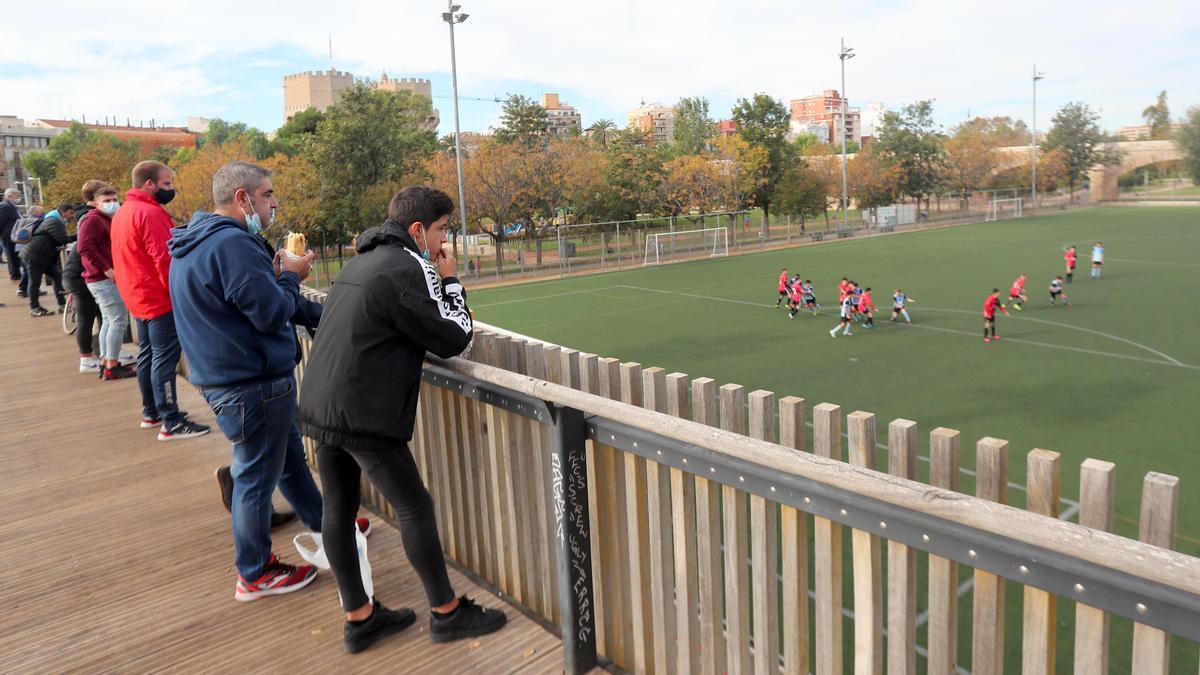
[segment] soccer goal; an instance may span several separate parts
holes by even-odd
[[[646,234],[646,243],[644,265],[655,265],[677,258],[682,259],[706,254],[710,257],[727,256],[729,236],[728,227],[716,227],[682,231],[651,233]]]
[[[996,221],[1002,219],[1022,217],[1023,198],[1007,198],[1005,199],[994,199],[990,201],[986,219],[988,221]]]

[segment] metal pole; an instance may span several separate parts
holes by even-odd
[[[842,38],[839,58],[841,62],[841,131],[840,129],[842,156],[842,221],[841,226],[844,231],[847,225],[848,197],[848,192],[846,138],[847,132],[847,112],[845,84],[845,61],[853,57],[853,49],[847,49]]]
[[[588,490],[585,415],[579,410],[554,405],[551,409],[554,416],[550,462],[551,475],[550,496],[553,510],[560,614],[565,672],[572,675],[590,672],[597,664],[597,647],[595,639],[594,589],[590,539],[591,535],[588,508]]]
[[[1032,108],[1031,141],[1030,140],[1032,162],[1031,167],[1031,208],[1036,209],[1037,205],[1037,165],[1036,126],[1036,87],[1038,80],[1043,79],[1042,75],[1037,72],[1036,65],[1034,65],[1032,79]]]
[[[449,13],[443,15],[449,24],[452,68],[452,92],[454,111],[455,137],[455,154],[458,189],[458,207],[460,218],[460,225],[464,238],[467,234],[467,225],[462,164],[462,158],[459,107],[456,66],[456,56],[454,30],[456,19],[453,14],[456,9],[453,4],[453,0],[448,0]],[[466,15],[460,14],[457,22],[465,21]],[[466,252],[469,259],[469,251]]]

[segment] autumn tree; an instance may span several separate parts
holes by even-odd
[[[504,269],[503,246],[507,238],[504,229],[505,225],[513,222],[520,214],[520,198],[525,187],[523,160],[520,153],[511,145],[494,142],[483,145],[478,152],[463,160],[465,198],[468,205],[468,215],[476,219],[489,218],[494,226],[489,230],[480,222],[481,231],[492,240],[495,250],[497,269]]]
[[[894,203],[898,197],[900,178],[899,169],[885,161],[873,147],[869,146],[866,150],[857,153],[847,166],[848,187],[850,195],[861,209],[873,209]]]
[[[944,185],[952,190],[965,194],[985,187],[990,177],[994,172],[998,162],[998,155],[996,142],[993,137],[975,125],[965,123],[955,128],[951,137],[945,143],[946,160]]]
[[[183,165],[176,173],[174,180],[174,186],[177,192],[175,199],[166,207],[168,211],[177,222],[184,223],[188,222],[196,211],[212,211],[214,207],[212,199],[212,180],[216,172],[227,163],[233,161],[255,161],[249,149],[247,141],[243,139],[220,144],[214,143],[206,143],[187,164]]]
[[[664,178],[659,188],[661,196],[671,215],[686,214],[694,210],[702,214],[715,210],[720,198],[722,177],[719,166],[704,155],[680,155],[664,163]]]
[[[57,166],[52,180],[45,184],[45,198],[48,203],[56,205],[63,202],[80,203],[82,186],[87,180],[98,179],[115,186],[122,194],[129,188],[132,168],[138,160],[136,144],[121,141],[107,134],[96,134],[90,142],[73,150],[70,159]]]
[[[823,188],[824,202],[821,209],[827,229],[829,225],[829,206],[840,205],[842,193],[842,176],[841,157],[834,154],[832,146],[825,144],[819,144],[812,147],[809,155],[805,157],[805,164],[808,170],[820,178]]]
[[[46,150],[22,153],[22,165],[26,173],[40,179],[44,185],[48,185],[55,177],[58,167],[67,163],[85,148],[90,146],[103,136],[100,132],[89,128],[77,122],[72,122],[66,131],[51,139]]]
[[[792,166],[796,157],[794,148],[786,139],[789,128],[789,112],[783,103],[766,94],[758,93],[750,99],[739,99],[733,109],[732,115],[740,134],[750,145],[764,149],[767,154],[766,180],[754,191],[754,202],[764,211],[764,222],[769,228],[770,207],[777,187],[784,173]]]
[[[711,150],[708,154],[717,165],[720,176],[719,186],[720,194],[718,202],[725,210],[740,210],[749,207],[755,194],[769,179],[769,153],[765,148],[753,146],[738,134],[715,138],[711,144]]]
[[[323,218],[321,181],[316,169],[308,159],[301,155],[291,157],[281,153],[263,163],[264,167],[271,170],[274,193],[279,203],[274,226],[268,229],[267,236],[272,239],[281,238],[289,232],[298,232],[304,234],[310,242],[315,243],[321,240]]]
[[[655,212],[660,204],[658,190],[664,176],[665,152],[661,146],[654,146],[646,143],[646,135],[639,131],[626,129],[615,133],[606,150],[607,161],[603,177],[608,186],[604,211],[608,219],[617,220],[632,219],[636,214]]]
[[[803,164],[795,164],[782,178],[777,193],[777,208],[779,212],[799,217],[803,229],[808,219],[827,210],[827,186],[824,178],[812,168]]]

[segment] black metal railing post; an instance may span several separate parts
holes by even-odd
[[[592,578],[591,537],[588,509],[588,490],[585,417],[581,410],[551,405],[554,418],[554,429],[551,456],[551,493],[555,522],[554,536],[557,553],[558,585],[565,673],[574,675],[588,672],[597,666],[597,651],[595,634],[594,593]]]

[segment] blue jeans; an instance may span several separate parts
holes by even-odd
[[[290,375],[260,384],[226,387],[203,387],[201,391],[215,415],[219,427],[232,444],[231,474],[234,482],[231,513],[235,548],[235,560],[239,575],[248,582],[258,579],[271,555],[270,519],[272,495],[277,485],[304,524],[316,533],[321,530],[322,500],[306,462],[297,423],[296,385],[294,376]]]
[[[100,358],[111,360],[119,359],[121,348],[128,323],[127,311],[114,281],[109,278],[101,281],[88,283],[87,287],[96,301],[103,319],[99,336],[100,344]]]
[[[172,311],[152,319],[136,319],[139,344],[137,368],[137,377],[143,404],[143,416],[148,419],[161,418],[165,427],[170,428],[181,422],[186,416],[178,410],[176,390],[176,373],[181,351]]]

